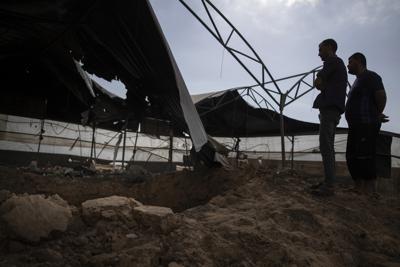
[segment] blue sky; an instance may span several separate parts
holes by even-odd
[[[213,2],[244,36],[257,52],[275,78],[283,77],[307,71],[321,64],[318,54],[318,43],[324,39],[334,37],[339,46],[337,54],[347,63],[347,59],[353,52],[362,52],[367,56],[368,68],[381,75],[388,95],[388,103],[385,112],[390,118],[390,122],[383,125],[382,129],[400,133],[400,73],[399,69],[400,57],[398,50],[400,46],[400,0],[337,0],[333,1],[321,0],[214,0]],[[254,81],[234,59],[230,56],[192,15],[186,10],[178,0],[150,0],[169,44],[191,94],[196,94],[221,90],[234,87],[254,84]],[[313,92],[291,105],[285,110],[285,114],[294,118],[313,122],[318,121],[318,112],[310,107],[318,92]],[[185,0],[196,10],[201,11],[201,0]],[[341,118],[341,126],[346,126],[345,119]],[[118,91],[119,86],[114,82],[114,91]],[[350,83],[355,79],[350,76]]]

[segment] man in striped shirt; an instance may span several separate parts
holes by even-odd
[[[349,128],[346,153],[346,159],[349,171],[355,183],[355,190],[358,192],[371,193],[375,193],[376,169],[376,141],[382,122],[389,121],[383,113],[386,103],[386,95],[383,83],[381,77],[376,73],[367,69],[366,57],[360,53],[356,53],[349,57],[348,68],[348,72],[357,76],[349,93],[345,109],[345,115]]]

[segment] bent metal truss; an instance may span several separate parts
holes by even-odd
[[[313,83],[316,72],[322,67],[317,67],[307,72],[278,79],[274,78],[260,57],[249,43],[237,29],[210,0],[199,0],[205,13],[196,12],[185,0],[178,0],[235,59],[256,82],[254,85],[237,88],[240,91],[245,91],[245,95],[260,108],[264,107],[276,111],[279,109],[281,126],[282,168],[285,164],[284,124],[283,115],[284,108],[308,93],[314,89]],[[279,82],[290,80],[297,78],[296,82],[285,91],[279,86]],[[258,71],[254,71],[249,65],[249,61],[257,66]],[[224,27],[220,26],[216,21],[224,21]],[[234,36],[237,43],[231,42]]]

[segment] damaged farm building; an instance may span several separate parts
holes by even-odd
[[[0,102],[0,267],[89,266],[165,266],[172,267],[215,266],[400,266],[400,134],[380,131],[377,147],[378,167],[378,196],[360,195],[350,190],[352,183],[345,161],[347,128],[338,128],[335,144],[338,182],[333,196],[325,199],[311,196],[309,186],[321,180],[323,169],[318,144],[319,125],[282,116],[273,110],[250,105],[244,93],[249,88],[238,88],[198,95],[190,95],[149,0],[81,1],[74,0],[12,1],[0,2],[0,68],[2,88]],[[93,76],[122,82],[126,88],[126,99],[117,96],[98,83]],[[281,144],[282,125],[285,144]]]

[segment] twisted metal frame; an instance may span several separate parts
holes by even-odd
[[[261,108],[261,102],[267,108],[277,111],[276,107],[279,108],[281,128],[282,169],[285,164],[284,124],[283,115],[283,111],[285,107],[294,102],[314,89],[313,83],[316,73],[322,66],[317,67],[308,72],[297,74],[279,79],[275,79],[260,57],[249,43],[232,23],[215,6],[210,0],[200,0],[207,15],[204,19],[188,5],[185,0],[178,0],[209,32],[232,56],[245,70],[255,81],[255,85],[232,89],[246,91],[246,95],[255,102],[257,106]],[[278,82],[290,79],[300,77],[286,92],[283,92]],[[222,19],[229,27],[229,33],[225,39],[221,33],[222,29],[216,24],[216,18]],[[259,65],[261,72],[257,73],[253,72],[244,61],[244,57]],[[241,44],[245,46],[249,52],[242,51],[234,46],[231,41],[233,36],[237,36],[241,42]],[[311,76],[312,74],[312,83],[304,81]],[[268,96],[268,99],[259,92],[258,88]],[[212,26],[209,26],[210,21]],[[268,76],[269,80],[266,79]]]

